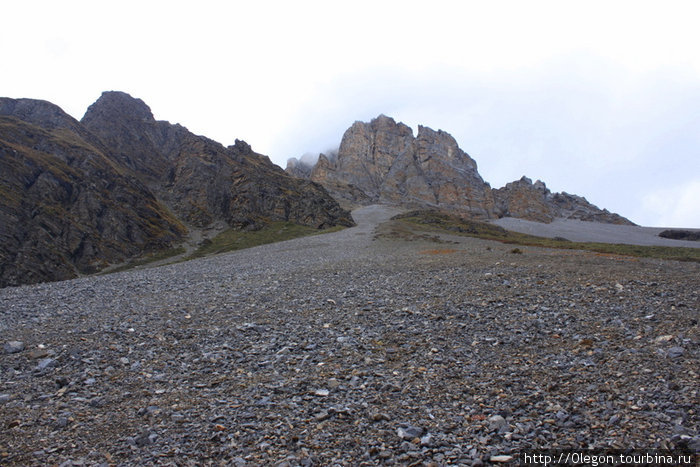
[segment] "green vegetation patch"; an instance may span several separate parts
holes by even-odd
[[[252,231],[247,231],[236,229],[229,229],[222,232],[211,240],[206,240],[200,245],[198,249],[185,259],[191,259],[226,252],[292,239],[306,236],[339,231],[345,227],[339,226],[320,230],[312,227],[300,225],[290,222],[277,221],[268,224],[258,230]]]
[[[589,242],[575,242],[560,238],[549,238],[541,237],[509,231],[499,226],[479,221],[465,219],[437,211],[425,210],[419,210],[397,215],[391,219],[404,222],[430,230],[440,230],[462,235],[497,241],[508,244],[564,249],[586,250],[599,253],[684,261],[700,262],[700,248],[653,246],[646,246]]]

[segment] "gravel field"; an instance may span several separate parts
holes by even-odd
[[[522,254],[512,253],[513,246],[472,238],[415,234],[392,239],[391,208],[372,206],[353,212],[359,226],[336,233],[303,238],[173,265],[41,285],[0,289],[0,465],[424,465],[476,465],[515,462],[519,452],[539,448],[700,449],[699,341],[700,264],[621,257],[589,252],[520,247]]]
[[[592,242],[615,243],[651,246],[663,246],[700,248],[700,241],[676,240],[657,236],[666,228],[633,226],[608,224],[589,222],[572,219],[565,219],[557,218],[552,223],[548,224],[510,217],[504,217],[490,222],[512,231],[551,238],[562,237],[572,241],[583,242]],[[682,229],[696,231],[699,229]]]

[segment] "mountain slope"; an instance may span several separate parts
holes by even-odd
[[[184,235],[185,229],[138,180],[127,175],[108,159],[103,152],[69,129],[73,122],[66,120],[69,125],[57,125],[50,130],[13,117],[0,116],[0,286],[64,279],[97,271],[107,265],[150,250],[166,248]],[[37,106],[38,111],[56,109]],[[0,115],[4,112],[0,102]]]

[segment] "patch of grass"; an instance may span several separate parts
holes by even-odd
[[[463,235],[502,242],[508,244],[564,249],[586,250],[608,255],[620,255],[683,261],[700,262],[700,248],[653,246],[646,246],[589,242],[575,242],[560,238],[549,238],[541,237],[509,231],[498,226],[483,222],[465,219],[437,211],[424,210],[420,211],[412,211],[391,218],[430,230],[440,230]]]
[[[108,274],[132,269],[136,267],[167,259],[185,253],[186,249],[183,247],[179,247],[175,248],[171,248],[155,252],[134,260],[103,273]]]
[[[212,239],[202,243],[198,249],[188,256],[185,260],[257,246],[311,235],[335,232],[343,229],[346,227],[338,226],[320,230],[312,227],[300,225],[290,222],[277,221],[268,224],[258,230],[252,231],[247,231],[236,229],[229,229],[222,232]]]

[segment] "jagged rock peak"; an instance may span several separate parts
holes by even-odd
[[[287,170],[290,174],[320,183],[336,197],[355,203],[383,202],[421,207],[440,207],[480,217],[493,217],[493,201],[489,187],[478,174],[475,161],[462,151],[453,137],[442,130],[436,131],[424,126],[419,126],[417,137],[409,126],[382,114],[368,122],[355,122],[344,134],[336,157],[332,158],[321,155],[309,174],[299,168],[298,160],[290,161]]]
[[[155,121],[154,117],[149,106],[143,101],[124,92],[118,91],[105,91],[96,102],[89,106],[82,120],[83,124],[89,125],[91,121],[96,119],[103,120],[134,120],[147,122],[151,122]]]

